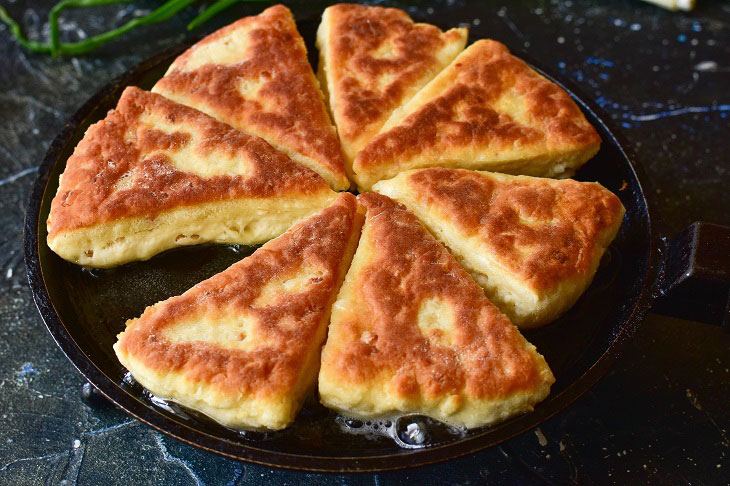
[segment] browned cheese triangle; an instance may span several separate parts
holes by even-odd
[[[353,194],[343,192],[333,204],[266,244],[251,255],[184,293],[147,308],[140,318],[129,320],[114,349],[121,362],[143,386],[159,397],[175,401],[206,414],[220,423],[234,428],[281,429],[290,424],[316,381],[321,351],[332,306],[356,247],[362,222]]]
[[[308,60],[306,48],[289,9],[281,4],[265,9],[260,15],[243,18],[211,34],[193,46],[175,60],[163,78],[154,86],[153,91],[181,103],[198,109],[236,128],[261,137],[296,161],[310,168],[322,176],[336,190],[346,190],[350,184],[345,173],[344,160],[336,132],[328,116],[318,84]]]
[[[479,40],[462,52],[455,61],[426,86],[405,106],[394,113],[377,136],[358,154],[354,163],[355,180],[360,188],[367,189],[379,180],[391,178],[403,170],[433,166],[486,170],[536,176],[559,177],[569,176],[598,151],[601,140],[597,133],[565,91],[540,75],[521,60],[511,55],[505,46],[493,40]]]
[[[536,327],[553,321],[573,305],[590,284],[606,249],[617,234],[625,211],[618,197],[597,183],[579,182],[571,179],[559,180],[459,169],[429,168],[404,172],[390,180],[378,182],[374,189],[405,204],[456,257],[484,288],[488,297],[521,328]]]
[[[404,206],[380,194],[366,193],[357,198],[366,211],[366,219],[356,254],[334,307],[319,377],[319,390],[322,403],[347,415],[365,418],[389,416],[405,413],[421,413],[454,425],[476,427],[500,421],[514,414],[528,410],[547,396],[554,379],[544,359],[499,310],[489,302],[481,288],[440,243],[436,241]]]
[[[427,83],[450,63],[464,48],[467,36],[465,27],[444,32],[432,25],[414,22],[404,11],[399,9],[348,4],[338,4],[325,9],[317,36],[317,46],[320,52],[319,79],[328,100],[350,168],[356,155],[379,131],[394,111],[407,102]]]
[[[333,201],[337,195],[318,174],[296,163],[261,139],[236,130],[198,111],[171,101],[159,95],[131,87],[125,90],[116,109],[109,112],[106,118],[90,127],[68,161],[47,220],[49,247],[65,259],[78,264],[96,267],[107,267],[135,260],[146,259],[164,250],[180,246],[207,242],[259,244],[279,235],[297,221],[318,211]]]

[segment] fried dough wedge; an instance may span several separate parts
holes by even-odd
[[[125,90],[116,109],[109,112],[105,119],[91,126],[68,160],[47,221],[49,247],[63,258],[77,264],[93,267],[108,267],[136,260],[145,260],[162,251],[180,246],[210,242],[248,244],[260,244],[283,233],[293,224],[329,205],[337,196],[324,179],[311,170],[294,162],[260,138],[243,133],[200,112],[138,88],[130,87]]]
[[[367,192],[357,198],[366,211],[366,217],[357,251],[334,306],[319,377],[319,391],[322,404],[350,416],[365,418],[387,417],[404,413],[420,413],[453,425],[475,427],[491,424],[528,410],[547,396],[554,378],[544,359],[499,310],[489,302],[481,288],[447,251],[404,206],[380,194]]]
[[[342,151],[334,128],[329,118],[317,80],[308,61],[306,48],[289,9],[282,5],[276,5],[255,16],[245,17],[209,35],[178,57],[152,90],[175,101],[198,109],[238,129],[261,137],[299,163],[317,172],[336,190],[348,189],[350,183],[346,176]]]
[[[380,130],[395,109],[406,103],[427,83],[449,64],[464,49],[468,33],[466,28],[457,28],[444,32],[432,25],[415,22],[401,9],[349,4],[338,4],[325,9],[317,35],[317,44],[320,54],[318,76],[327,98],[350,169],[356,155]]]
[[[226,426],[245,429],[282,429],[293,421],[305,398],[312,389],[318,373],[320,356],[332,305],[356,247],[362,222],[353,194],[344,193],[331,205],[260,248],[253,254],[181,295],[148,307],[140,318],[128,321],[114,348],[120,361],[142,385],[159,397],[172,400],[203,413]]]
[[[575,304],[592,281],[604,252],[618,232],[625,210],[618,197],[598,183],[580,182],[570,179],[560,180],[457,169],[429,168],[404,172],[392,179],[375,183],[375,190],[396,199],[410,209],[440,241],[446,245],[462,264],[484,288],[489,299],[517,325],[522,328],[538,327],[554,320]]]
[[[441,73],[413,97],[409,103],[394,112],[381,131],[357,156],[353,167],[357,184],[362,189],[369,189],[377,180],[388,179],[405,170],[433,166],[482,170],[547,177],[567,177],[599,151],[600,137],[567,93],[540,75],[518,58],[511,55],[505,46],[493,40],[479,40],[467,48]]]

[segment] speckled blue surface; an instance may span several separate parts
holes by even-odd
[[[488,481],[500,483],[616,483],[727,484],[730,480],[730,335],[716,327],[651,314],[612,373],[576,404],[538,428],[493,449],[440,465],[377,475],[336,476],[295,473],[235,462],[201,451],[161,435],[112,407],[90,408],[79,396],[83,381],[46,332],[32,302],[22,262],[22,219],[28,191],[46,148],[68,117],[96,90],[135,63],[185,38],[183,25],[195,15],[195,7],[169,23],[135,32],[87,58],[56,59],[24,53],[0,25],[0,326],[0,484],[324,484],[479,484]],[[671,13],[637,1],[481,2],[483,15],[467,15],[468,2],[411,2],[411,13],[420,20],[435,14],[441,26],[469,23],[472,39],[490,36],[526,53],[579,87],[616,121],[649,177],[665,233],[672,234],[698,219],[730,225],[729,169],[730,109],[730,3],[701,0],[695,13]],[[77,38],[129,17],[146,3],[136,6],[108,7],[89,13],[71,11],[63,25],[64,35]],[[39,35],[51,1],[29,2],[17,0],[4,3],[33,37]],[[242,4],[211,23],[209,30],[262,7]],[[315,12],[320,2],[292,3],[295,13]]]

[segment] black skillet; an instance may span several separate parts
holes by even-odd
[[[575,90],[540,69],[541,73],[569,92],[604,139],[600,152],[575,175],[578,180],[598,181],[620,197],[627,211],[619,233],[603,260],[592,286],[570,312],[553,324],[524,334],[548,360],[557,380],[549,397],[530,412],[495,426],[453,435],[434,425],[425,447],[403,449],[390,436],[361,434],[366,427],[353,427],[311,398],[290,428],[276,433],[238,433],[173,404],[157,400],[126,376],[111,347],[127,319],[138,316],[146,306],[182,292],[254,251],[252,247],[204,245],[168,251],[149,260],[103,271],[89,270],[63,261],[46,246],[46,220],[65,163],[88,126],[114,107],[125,86],[151,87],[185,45],[151,58],[133,68],[93,96],[69,121],[49,148],[31,194],[25,224],[25,256],[29,282],[41,316],[57,344],[86,379],[107,398],[133,416],[164,433],[198,447],[233,458],[266,465],[314,471],[374,471],[403,468],[443,461],[490,447],[533,428],[571,404],[607,372],[659,296],[658,309],[710,321],[728,321],[728,252],[730,236],[726,228],[704,225],[695,225],[668,246],[659,236],[642,186],[623,142],[612,131],[606,118],[594,105],[576,94]],[[311,43],[319,19],[299,22],[303,36],[309,43],[310,54],[317,54]],[[676,286],[682,295],[672,300],[659,297]]]

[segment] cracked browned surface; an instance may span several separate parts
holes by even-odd
[[[554,381],[544,361],[525,340],[516,328],[486,297],[481,288],[447,251],[403,205],[377,193],[366,193],[358,196],[358,202],[366,208],[366,219],[353,268],[364,258],[364,265],[349,273],[336,306],[343,309],[333,320],[323,356],[323,367],[329,376],[336,376],[342,387],[352,384],[380,387],[383,378],[393,386],[384,388],[404,397],[439,397],[463,392],[470,398],[497,398],[544,388]],[[453,319],[441,315],[446,330],[434,329],[424,333],[419,326],[419,310],[424,301],[437,298],[450,309]]]
[[[357,213],[355,196],[343,192],[333,204],[266,244],[252,255],[178,296],[149,307],[141,317],[128,322],[126,331],[119,336],[118,351],[131,356],[146,367],[165,373],[182,373],[188,380],[213,386],[234,397],[238,394],[261,396],[284,395],[291,393],[302,376],[307,358],[314,348],[317,353],[328,321],[329,310],[344,276],[359,235],[361,217]],[[171,342],[164,336],[183,321],[204,318],[223,329],[231,325],[237,317],[253,320],[250,336],[240,335],[241,340],[249,338],[255,341],[248,349],[240,349],[204,341]],[[262,292],[268,284],[289,278],[303,269],[315,269],[298,292],[283,292],[262,302]]]
[[[326,8],[318,36],[318,45],[320,49],[320,70],[326,67],[326,75],[320,72],[320,80],[324,86],[326,80],[332,112],[346,152],[351,159],[378,132],[394,109],[406,102],[424,85],[446,66],[464,47],[467,31],[461,28],[443,32],[433,25],[413,22],[406,12],[399,9],[348,4],[339,4]]]
[[[143,215],[153,217],[166,209],[241,197],[266,198],[331,191],[325,181],[314,172],[294,162],[260,138],[245,134],[196,110],[171,101],[159,95],[131,87],[125,90],[116,109],[109,112],[106,118],[90,127],[68,161],[57,194],[52,203],[48,224],[49,236],[65,231],[118,219]],[[223,159],[237,159],[246,163],[246,174],[222,174],[205,177],[178,169],[174,164],[177,152],[190,145],[200,157],[215,155]],[[162,121],[173,132],[161,131],[153,124]]]
[[[535,160],[554,158],[564,154],[586,160],[597,151],[601,139],[567,93],[558,86],[539,75],[520,59],[511,55],[505,46],[493,40],[480,40],[471,45],[448,67],[413,99],[404,112],[404,118],[373,139],[358,155],[354,164],[354,171],[359,176],[378,179],[382,172],[390,176],[403,169],[434,165],[465,167],[474,161]]]
[[[297,161],[306,165],[320,174],[336,189],[346,189],[349,185],[344,168],[344,160],[337,135],[327,113],[318,84],[307,58],[306,48],[289,9],[280,4],[263,11],[260,15],[245,17],[209,35],[177,58],[163,78],[157,82],[153,90],[176,101],[196,108],[237,128],[261,137]]]
[[[624,209],[618,197],[599,184],[566,180],[555,180],[543,178],[513,177],[458,169],[431,168],[412,172],[407,181],[411,196],[425,207],[430,207],[442,220],[454,222],[466,237],[477,236],[485,249],[499,264],[533,288],[539,290],[551,289],[560,281],[583,278],[589,273],[597,252],[602,253],[607,243],[605,236],[607,232],[613,234],[623,215]]]

